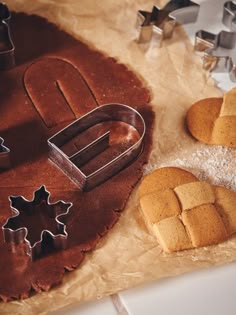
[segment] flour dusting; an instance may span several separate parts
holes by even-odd
[[[202,147],[196,149],[198,150],[192,150],[192,152],[188,152],[188,150],[184,150],[180,152],[179,157],[173,158],[174,157],[169,157],[159,164],[151,165],[147,165],[144,173],[148,173],[159,167],[170,166],[174,166],[178,167],[183,168],[191,172],[201,180],[205,180],[211,182],[212,184],[224,186],[232,190],[236,190],[236,150],[232,148],[228,148],[220,146],[212,146],[202,145]]]

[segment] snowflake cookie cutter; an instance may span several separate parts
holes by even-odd
[[[139,35],[138,40],[139,43],[151,43],[158,47],[160,47],[163,39],[170,38],[173,34],[177,22],[183,24],[192,23],[196,22],[198,16],[200,5],[192,1],[188,0],[171,0],[161,9],[157,6],[153,6],[152,12],[142,11],[138,11],[137,22],[137,27],[139,31]]]
[[[15,48],[11,35],[10,26],[11,14],[6,4],[2,3],[0,3],[0,48],[0,70],[7,70],[15,66]]]
[[[218,48],[224,48],[228,50],[236,49],[236,1],[229,1],[224,4],[224,7],[222,21],[231,31],[226,31],[222,30],[217,34],[211,33],[204,30],[200,30],[195,34],[195,38],[194,49],[196,52],[203,53],[203,67],[205,70],[217,72],[222,73],[227,72],[232,82],[236,82],[236,65],[235,61],[230,55],[224,54],[220,55],[216,55],[215,52]]]
[[[121,104],[106,104],[96,108],[78,119],[71,124],[60,131],[49,139],[48,138],[49,154],[49,158],[72,180],[76,183],[81,190],[88,191],[112,177],[136,159],[141,152],[143,147],[143,143],[146,127],[144,119],[138,111],[131,107]],[[80,167],[90,160],[95,157],[109,147],[109,139],[110,131],[105,133],[71,156],[66,155],[61,148],[63,145],[74,137],[93,126],[106,121],[122,121],[134,127],[139,132],[139,140],[132,145],[118,156],[88,175],[84,174],[81,170]]]
[[[39,257],[43,251],[43,247],[48,241],[47,236],[52,240],[53,248],[58,249],[65,249],[67,245],[67,241],[68,235],[66,229],[66,225],[60,221],[65,216],[69,213],[70,208],[72,207],[72,203],[67,203],[61,200],[55,203],[50,203],[49,201],[50,195],[45,186],[41,186],[39,189],[34,191],[33,199],[30,201],[21,196],[10,196],[9,199],[12,212],[12,216],[7,219],[2,228],[5,243],[10,243],[13,251],[16,245],[25,244],[25,254],[29,256],[32,261]],[[44,224],[46,223],[47,227],[42,229],[38,240],[37,237],[31,235],[33,230],[35,231],[40,224]],[[38,221],[32,222],[32,217],[37,219],[37,214],[39,215]],[[55,226],[53,228],[49,228],[50,224],[53,220]],[[31,224],[27,223],[28,227],[24,224],[31,219]],[[42,212],[37,213],[37,209]]]
[[[6,169],[10,167],[10,149],[3,145],[4,141],[4,139],[0,137],[0,170],[2,169]]]

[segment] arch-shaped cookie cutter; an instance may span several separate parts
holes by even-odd
[[[142,150],[144,137],[146,128],[144,119],[138,111],[131,107],[121,104],[105,104],[94,109],[54,135],[48,140],[49,152],[49,156],[52,161],[68,176],[78,185],[81,190],[87,191],[100,184],[116,174],[130,163],[139,155]],[[106,149],[109,145],[109,138],[110,130],[71,156],[68,156],[60,149],[65,143],[92,126],[105,121],[121,121],[133,126],[138,132],[140,136],[139,140],[118,156],[109,162],[88,175],[86,175],[81,171],[80,167]],[[74,162],[76,159],[76,165]]]

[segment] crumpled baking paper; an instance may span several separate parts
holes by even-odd
[[[192,138],[186,130],[184,123],[185,113],[192,103],[202,98],[222,95],[207,72],[203,71],[200,57],[193,52],[193,48],[187,36],[181,27],[176,28],[173,38],[164,41],[161,49],[150,49],[137,43],[136,17],[138,10],[151,10],[153,5],[158,3],[162,5],[167,1],[139,0],[135,1],[129,0],[88,0],[84,1],[70,0],[5,0],[12,10],[37,14],[47,18],[58,25],[69,33],[108,55],[115,57],[118,61],[127,65],[140,76],[152,92],[152,102],[156,117],[153,148],[149,163],[146,167],[146,172],[164,165],[174,165],[183,167],[191,171],[202,179],[207,179],[212,183],[223,184],[230,188],[236,189],[236,150],[219,147],[203,145]],[[87,254],[85,260],[79,268],[64,277],[63,284],[47,292],[33,296],[26,300],[0,304],[0,314],[45,314],[69,305],[81,303],[90,300],[99,298],[148,281],[174,276],[202,268],[228,263],[236,260],[236,237],[218,245],[180,252],[171,254],[163,253],[154,236],[149,233],[139,210],[137,187],[132,194],[126,208],[119,221],[109,233],[102,239],[94,251]]]

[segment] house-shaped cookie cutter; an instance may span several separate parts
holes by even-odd
[[[0,70],[7,70],[15,66],[15,47],[11,37],[10,24],[11,14],[8,8],[5,3],[0,3]]]
[[[71,124],[53,136],[48,140],[49,152],[49,157],[64,173],[78,185],[81,190],[87,191],[102,183],[119,172],[134,160],[141,153],[142,149],[146,126],[143,118],[139,112],[133,108],[122,104],[106,104],[96,108],[75,121]],[[140,136],[137,142],[132,145],[118,156],[88,175],[86,175],[81,171],[80,167],[103,151],[109,147],[109,140],[110,130],[71,156],[67,156],[63,151],[61,147],[70,140],[87,129],[95,125],[106,121],[121,121],[133,126],[138,132]]]

